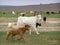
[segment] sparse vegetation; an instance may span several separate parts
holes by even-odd
[[[13,41],[11,38],[11,36],[7,41],[6,38],[6,31],[0,31],[0,45],[60,45],[60,32],[40,32],[40,35],[36,35],[34,32],[32,35],[27,34],[29,33],[27,31],[24,36],[25,38],[25,42],[21,42],[20,40],[16,40],[20,38],[19,36],[15,36]]]
[[[58,12],[59,14],[60,12],[60,11]]]
[[[44,13],[46,12],[41,12],[42,17],[53,18],[60,18],[60,15],[59,17],[60,13],[55,13],[54,15],[54,12],[49,13],[51,12],[48,12]],[[17,12],[14,16],[11,12],[0,12],[0,17],[9,17],[7,18],[12,17],[16,17],[20,16],[20,13]],[[34,14],[27,13],[24,15],[29,16],[34,16]],[[39,13],[38,12],[38,14],[39,14]]]
[[[51,14],[55,14],[55,12],[51,12]]]
[[[50,14],[50,12],[46,12],[46,14]]]

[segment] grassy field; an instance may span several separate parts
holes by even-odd
[[[40,35],[36,35],[33,31],[32,35],[29,35],[27,31],[24,36],[25,40],[25,42],[20,42],[22,41],[16,39],[19,39],[19,36],[15,36],[13,41],[10,36],[9,40],[4,39],[6,38],[6,31],[0,31],[0,45],[60,45],[60,31],[54,32],[40,32]]]
[[[20,40],[16,40],[19,39],[19,36],[16,36],[14,37],[14,40],[11,39],[10,37],[9,40],[6,40],[6,31],[0,31],[0,45],[60,45],[60,31],[54,31],[54,32],[40,32],[40,35],[37,35],[35,33],[32,33],[32,35],[29,35],[28,32],[25,33],[24,38],[25,38],[25,42],[21,42]],[[0,12],[0,18],[3,18],[3,23],[5,21],[5,22],[9,22],[10,20],[14,20],[14,22],[16,22],[15,19],[12,19],[12,16],[14,18],[14,17],[16,18],[21,15],[19,13],[16,13],[16,15],[13,15],[12,13],[9,12],[7,12],[3,14],[3,13]],[[44,16],[48,18],[60,18],[60,14],[45,14],[45,13],[40,14],[42,15],[43,18]],[[33,14],[30,14],[28,13],[26,14],[26,16],[32,16]],[[0,19],[0,22],[2,22],[2,19]],[[57,26],[60,26],[58,23]],[[11,18],[11,19],[9,20],[8,18]],[[5,17],[7,17],[6,20]],[[53,26],[52,24],[51,26]],[[2,27],[0,29],[1,30]],[[4,18],[3,17],[4,17]],[[17,19],[16,19],[17,20]],[[12,22],[12,21],[11,21]],[[55,25],[54,25],[55,26]]]
[[[14,16],[11,12],[6,12],[4,13],[0,12],[0,17],[16,17],[20,16],[20,13],[16,13]],[[43,13],[41,14],[43,18],[44,16],[48,18],[60,18],[60,13],[56,14],[58,13],[54,14],[49,14]],[[26,16],[33,16],[33,14],[29,13],[27,13]]]
[[[44,17],[51,18],[60,18],[60,14],[44,14],[43,12],[42,17],[46,16]]]

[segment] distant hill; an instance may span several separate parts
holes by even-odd
[[[60,3],[55,3],[53,4],[43,4],[37,5],[33,5],[21,6],[5,6],[7,5],[4,6],[0,5],[0,11],[14,11],[12,10],[20,12],[21,11],[32,11],[30,10],[37,11],[60,11]]]

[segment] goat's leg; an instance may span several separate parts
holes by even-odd
[[[31,36],[32,30],[34,28],[31,27],[30,26],[29,33]]]
[[[31,36],[31,30],[30,28],[29,33]]]
[[[23,34],[21,31],[20,36],[20,40],[23,42],[24,41]]]
[[[20,39],[23,43],[24,39],[23,36],[22,35]]]
[[[11,39],[12,37],[12,41],[14,36],[16,36],[12,34]]]
[[[8,32],[6,39],[7,41],[8,39],[11,34],[9,33]]]
[[[39,33],[36,27],[35,26],[33,27],[36,32],[37,36]]]

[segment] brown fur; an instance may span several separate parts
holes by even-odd
[[[8,31],[7,32],[7,38],[5,39],[8,39],[11,34],[13,39],[13,36],[18,35],[20,35],[21,38],[20,38],[22,42],[24,39],[24,37],[23,36],[27,29],[28,31],[30,27],[29,25],[25,25],[25,27],[20,27],[17,29],[9,27],[12,28]]]

